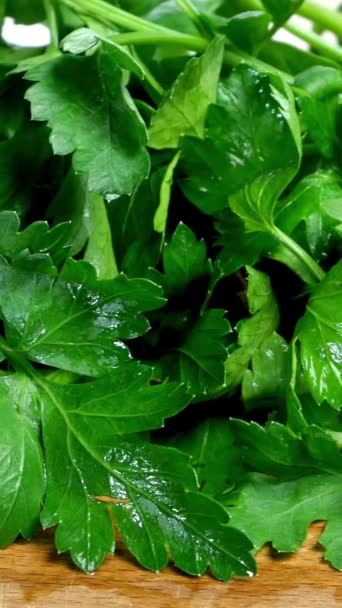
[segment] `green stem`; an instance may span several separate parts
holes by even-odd
[[[342,38],[342,14],[335,10],[326,7],[320,4],[308,0],[301,5],[301,6],[298,10],[298,14],[312,21],[316,24],[337,34],[339,38]]]
[[[4,338],[0,335],[0,350],[6,357],[9,362],[16,371],[20,371],[25,372],[28,376],[32,378],[36,378],[37,372],[26,358],[26,357],[19,352],[12,349]]]
[[[118,34],[114,39],[118,44],[127,45],[178,45],[187,49],[199,52],[204,52],[209,45],[209,41],[203,37],[184,34],[137,17],[123,10],[108,4],[102,0],[58,0],[70,8],[81,14],[86,14],[94,19],[130,30],[129,33]],[[294,82],[292,76],[271,66],[264,62],[243,52],[234,49],[225,52],[224,63],[230,67],[234,67],[244,62],[247,63],[256,69],[268,73],[273,73],[283,78],[290,83]]]
[[[99,21],[103,21],[121,27],[130,31],[149,31],[153,33],[168,35],[171,31],[174,35],[174,31],[141,18],[108,3],[102,0],[58,0],[63,4],[81,14],[85,14]]]
[[[183,34],[179,34],[170,30],[171,34],[169,32],[166,37],[165,33],[153,33],[145,30],[143,31],[115,35],[114,41],[118,44],[125,45],[176,45],[191,50],[203,52],[208,48],[208,42],[202,38]]]
[[[312,283],[320,282],[325,277],[325,273],[312,257],[297,243],[290,237],[283,232],[277,227],[273,226],[270,230],[271,234],[276,238],[278,242],[291,252],[301,263],[306,270],[308,271],[312,278]]]
[[[59,49],[59,36],[58,25],[55,8],[54,4],[54,0],[44,0],[44,7],[46,16],[46,20],[50,31],[51,39],[50,49],[57,50]]]
[[[291,22],[286,24],[285,29],[297,37],[309,43],[312,48],[329,58],[333,60],[342,63],[342,49],[336,45],[332,45],[327,43],[321,36],[311,31],[304,30]]]

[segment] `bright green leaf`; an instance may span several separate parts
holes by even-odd
[[[279,315],[278,306],[272,291],[269,277],[263,273],[248,266],[248,287],[247,294],[249,310],[252,316],[249,318],[241,320],[237,326],[238,332],[238,348],[230,354],[229,354],[225,364],[225,376],[227,386],[231,389],[237,388],[244,379],[250,367],[253,357],[257,356],[262,357],[266,356],[265,351],[269,339],[276,339],[274,333],[277,328],[279,320]],[[247,376],[250,378],[250,371]]]
[[[1,457],[0,480],[0,544],[2,548],[13,542],[19,534],[28,539],[32,537],[38,526],[41,503],[43,499],[44,485],[44,469],[42,449],[39,438],[39,420],[37,410],[37,392],[35,386],[23,374],[4,375],[0,379],[0,395],[1,399],[0,418],[0,447]]]
[[[189,60],[184,71],[175,82],[169,94],[164,100],[152,119],[149,135],[149,145],[153,148],[161,149],[166,148],[178,148],[179,140],[182,135],[195,135],[202,138],[204,131],[204,125],[208,106],[216,100],[217,87],[222,63],[224,42],[222,36],[215,39],[204,54],[199,58]]]
[[[309,301],[305,314],[299,323],[296,334],[299,340],[301,361],[308,386],[317,403],[321,404],[325,399],[333,408],[340,409],[342,405],[342,262],[338,262],[330,271],[323,280],[313,292]]]

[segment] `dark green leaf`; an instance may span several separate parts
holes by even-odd
[[[58,260],[66,256],[69,250],[70,223],[62,223],[50,229],[48,223],[44,221],[31,223],[27,228],[20,232],[20,220],[18,214],[13,211],[4,211],[0,213],[0,254],[13,259],[27,248],[32,253],[49,253],[51,257]]]
[[[59,524],[56,540],[59,551],[70,550],[73,560],[85,571],[91,571],[103,561],[105,554],[113,551],[113,537],[112,524],[106,507],[112,500],[114,514],[127,547],[144,566],[153,570],[161,570],[168,562],[167,548],[171,553],[175,564],[189,574],[202,574],[209,565],[216,577],[226,580],[234,573],[245,575],[254,570],[254,563],[249,554],[250,545],[243,535],[226,525],[227,519],[223,508],[206,497],[195,493],[196,487],[195,478],[185,456],[176,451],[126,439],[110,438],[91,432],[90,436],[76,431],[65,416],[63,405],[45,396],[43,408],[43,425],[45,441],[47,445],[47,462],[48,480],[46,503],[43,515],[43,526],[48,527]],[[63,444],[54,442],[57,427]],[[58,457],[62,446],[63,465]]]
[[[19,534],[28,539],[32,537],[38,526],[40,510],[44,489],[44,472],[43,455],[39,437],[39,423],[37,407],[37,392],[35,387],[28,378],[21,374],[5,375],[0,378],[0,396],[1,400],[0,417],[0,445],[1,457],[0,480],[0,544],[2,548],[15,540]]]
[[[204,278],[209,276],[211,268],[207,257],[206,246],[204,240],[198,241],[192,231],[185,225],[180,223],[176,229],[169,243],[165,243],[163,253],[163,260],[164,276],[162,280],[162,284],[165,290],[167,296],[181,292],[193,282],[199,279]]]
[[[321,404],[325,399],[333,408],[340,409],[342,404],[341,396],[342,376],[342,262],[338,262],[330,271],[325,278],[313,292],[307,306],[306,313],[300,321],[296,332],[299,339],[301,359],[306,379],[311,392],[318,404]]]
[[[224,318],[225,310],[210,309],[202,315],[189,331],[183,343],[172,351],[159,361],[159,367],[162,371],[163,377],[170,377],[187,385],[194,398],[202,398],[212,394],[224,387],[225,383],[224,363],[227,356],[226,340],[231,330],[229,322]]]
[[[202,492],[218,499],[223,497],[234,483],[243,473],[240,452],[233,444],[233,435],[225,418],[209,418],[192,427],[191,431],[180,432],[170,438],[167,443],[188,454],[191,458],[191,462],[196,471]]]
[[[123,274],[112,281],[97,281],[94,269],[89,264],[69,261],[58,278],[35,270],[21,269],[15,266],[10,266],[2,259],[0,274],[1,291],[0,296],[1,317],[5,322],[7,338],[13,348],[22,352],[34,361],[91,376],[103,374],[129,358],[129,352],[122,339],[134,338],[146,332],[150,326],[141,312],[160,307],[163,303],[160,288],[149,281],[142,279],[127,279]]]
[[[232,523],[251,538],[256,549],[269,541],[280,552],[296,551],[305,539],[308,527],[314,520],[327,520],[327,525],[320,539],[320,543],[326,548],[325,556],[337,569],[342,569],[341,502],[342,458],[334,441],[316,427],[311,427],[303,439],[296,438],[284,427],[273,423],[265,430],[257,425],[234,421],[233,425],[237,442],[245,447],[244,453],[251,471],[255,471],[240,488],[236,505],[228,509],[232,517]],[[265,519],[265,509],[268,515]]]
[[[230,18],[225,26],[222,27],[222,30],[235,45],[248,51],[251,51],[267,37],[270,29],[271,21],[271,16],[262,11],[246,11],[238,14]]]
[[[273,17],[276,24],[280,25],[284,22],[294,13],[295,13],[303,2],[303,0],[262,0],[263,4],[265,8]]]
[[[90,190],[100,193],[110,200],[124,193],[130,193],[139,182],[146,177],[149,167],[148,155],[145,149],[146,139],[145,127],[128,92],[123,86],[121,70],[117,66],[115,58],[107,49],[91,57],[64,56],[45,63],[29,71],[25,77],[38,83],[31,86],[26,95],[31,104],[33,120],[47,121],[52,131],[50,140],[55,154],[64,155],[74,153],[73,164],[75,171],[88,176]]]
[[[272,222],[275,203],[279,195],[297,171],[300,154],[298,136],[299,132],[292,94],[286,86],[284,94],[276,90],[271,84],[268,76],[263,76],[246,66],[241,66],[235,70],[229,78],[221,84],[218,100],[220,104],[211,106],[207,121],[206,139],[202,141],[188,137],[184,138],[182,145],[185,169],[191,178],[183,182],[183,190],[190,200],[206,213],[214,213],[228,206],[228,200],[231,207],[244,221],[248,230],[263,230],[265,225]]]

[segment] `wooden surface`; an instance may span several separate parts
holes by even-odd
[[[298,554],[289,556],[275,557],[269,548],[264,549],[258,554],[259,576],[250,580],[235,580],[228,584],[218,582],[207,576],[200,578],[192,578],[181,574],[171,566],[159,574],[154,574],[140,568],[119,545],[117,555],[108,559],[99,571],[89,577],[76,570],[65,555],[56,557],[51,534],[41,535],[31,543],[20,541],[0,553],[0,608],[164,608],[334,608],[342,606],[342,575],[329,567],[322,559],[322,554],[317,545],[317,539],[322,527],[319,523],[312,527],[307,541]]]

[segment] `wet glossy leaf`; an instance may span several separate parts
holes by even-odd
[[[39,524],[40,509],[44,491],[44,473],[43,454],[39,436],[39,420],[37,408],[37,393],[36,388],[28,378],[21,374],[12,374],[0,377],[0,396],[1,400],[0,417],[0,448],[1,456],[0,479],[0,547],[5,547],[16,539],[19,534],[28,539],[32,537]]]
[[[26,97],[31,102],[32,119],[47,122],[52,131],[50,139],[55,154],[64,155],[73,153],[73,164],[75,171],[88,176],[90,190],[102,194],[109,200],[123,193],[131,193],[135,186],[147,175],[149,168],[148,156],[145,149],[146,139],[145,127],[127,90],[123,88],[121,71],[117,66],[115,59],[109,50],[102,50],[99,55],[89,57],[73,56],[63,56],[31,69],[26,76],[29,80],[38,82],[28,90]],[[108,129],[108,116],[110,116],[110,123]]]
[[[250,365],[250,369],[247,369],[242,380],[242,398],[246,405],[247,409],[260,408],[263,404],[267,405],[273,402],[277,399],[279,403],[284,396],[287,387],[288,367],[288,346],[285,340],[274,332],[264,340],[260,348],[255,351],[251,358]]]
[[[48,365],[91,376],[103,374],[120,363],[129,359],[129,352],[122,340],[133,338],[146,332],[150,326],[141,312],[160,307],[163,303],[160,288],[145,279],[128,280],[123,274],[112,281],[97,281],[95,273],[91,266],[70,261],[66,266],[59,278],[33,270],[17,268],[8,264],[2,259],[0,267],[0,281],[1,289],[0,302],[1,316],[5,323],[7,337],[12,347],[26,354],[30,359]]]
[[[208,113],[206,137],[203,141],[190,137],[184,138],[182,145],[185,169],[190,178],[181,183],[186,196],[205,213],[215,213],[229,206],[243,220],[248,230],[265,230],[265,226],[273,221],[273,211],[277,198],[297,171],[300,151],[298,147],[298,120],[293,108],[294,102],[291,94],[288,90],[283,94],[276,90],[271,84],[268,76],[261,75],[247,66],[241,66],[233,72],[229,78],[221,83],[217,105],[212,105]]]
[[[338,262],[330,271],[325,278],[313,292],[308,304],[305,314],[299,323],[297,330],[300,346],[300,354],[306,380],[311,392],[319,405],[325,399],[333,408],[340,409],[342,404],[342,320],[341,316],[342,306],[342,262]]]
[[[279,319],[278,305],[273,294],[269,278],[267,275],[248,266],[248,285],[247,294],[249,310],[252,316],[239,322],[237,327],[238,333],[238,348],[230,354],[229,354],[225,364],[225,380],[227,385],[230,389],[234,389],[244,382],[250,383],[251,375],[250,366],[255,358],[266,356],[265,349],[266,351],[270,339],[274,340],[276,335],[275,331],[278,325]],[[277,387],[278,381],[273,388],[277,393]],[[247,379],[245,379],[247,373]]]
[[[168,562],[167,548],[171,551],[174,562],[182,569],[191,574],[201,574],[210,566],[215,576],[227,580],[234,572],[244,575],[255,567],[249,554],[250,544],[242,534],[226,526],[227,520],[225,512],[218,504],[203,496],[196,494],[195,478],[187,463],[187,458],[179,452],[127,439],[111,437],[111,441],[93,433],[89,445],[89,436],[75,432],[51,401],[46,399],[43,410],[44,434],[48,438],[47,467],[50,474],[43,523],[46,527],[59,524],[56,538],[57,546],[60,551],[70,550],[73,560],[85,571],[92,571],[104,558],[106,553],[113,551],[113,537],[112,526],[107,508],[112,500],[114,513],[126,546],[144,566],[153,570],[161,570]],[[64,446],[63,452],[65,467],[57,466],[56,454],[61,450],[53,441],[56,425],[60,428]],[[70,510],[70,504],[77,505],[77,509]],[[74,517],[76,512],[81,513],[81,517]],[[89,531],[85,535],[85,522]],[[66,473],[69,478],[67,485]]]

